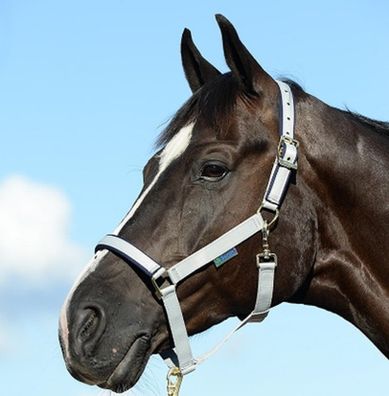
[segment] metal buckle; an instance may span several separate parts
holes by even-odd
[[[286,168],[290,170],[297,170],[297,155],[295,159],[296,162],[292,162],[288,159],[282,158],[283,152],[283,146],[291,145],[295,147],[297,149],[299,146],[299,142],[296,140],[288,136],[286,136],[282,135],[280,139],[278,147],[278,157],[277,155],[279,165]]]
[[[161,267],[153,274],[151,278],[151,282],[155,290],[157,296],[160,300],[162,297],[162,286],[164,282],[168,279],[168,274],[165,268]]]

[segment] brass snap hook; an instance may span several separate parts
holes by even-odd
[[[256,259],[258,268],[263,267],[266,265],[273,264],[271,265],[277,266],[277,255],[270,250],[269,240],[268,240],[270,232],[269,226],[266,220],[264,220],[264,226],[262,230],[262,252],[258,254],[257,253]]]
[[[183,375],[181,371],[178,367],[173,367],[168,371],[167,378],[167,390],[168,396],[179,396],[179,393],[183,378]]]

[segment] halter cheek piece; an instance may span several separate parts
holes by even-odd
[[[128,265],[137,267],[149,278],[164,306],[170,330],[174,344],[174,349],[163,355],[169,367],[177,371],[183,375],[195,370],[196,366],[218,350],[238,329],[248,322],[260,322],[266,317],[271,306],[273,292],[274,274],[277,263],[276,255],[270,252],[267,241],[269,226],[261,214],[262,210],[269,210],[277,219],[280,206],[287,190],[291,173],[297,169],[297,155],[298,143],[294,138],[294,109],[293,96],[290,88],[285,82],[277,81],[281,95],[282,111],[280,123],[280,138],[277,155],[275,160],[261,206],[256,213],[212,242],[192,254],[167,270],[133,245],[116,235],[108,235],[102,239],[96,247],[96,251],[106,249],[121,257]],[[234,254],[235,247],[258,232],[262,232],[263,240],[263,252],[257,255],[258,281],[258,286],[255,306],[252,312],[211,351],[197,359],[193,357],[183,316],[176,292],[176,285],[215,259],[215,263]]]

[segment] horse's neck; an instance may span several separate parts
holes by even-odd
[[[303,303],[319,306],[339,314],[362,330],[385,355],[389,357],[389,189],[389,136],[384,136],[357,122],[350,116],[310,99],[305,103],[300,104],[303,115],[301,124],[298,128],[302,134],[302,176],[311,190],[317,215],[318,227],[318,248],[311,280]],[[317,105],[317,110],[312,111],[313,102]]]

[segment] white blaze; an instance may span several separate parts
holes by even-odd
[[[193,128],[193,124],[189,124],[180,130],[169,142],[164,149],[160,156],[159,166],[158,171],[154,179],[146,189],[135,203],[127,215],[115,230],[113,233],[117,235],[123,227],[129,220],[134,214],[141,204],[145,198],[154,186],[161,175],[174,160],[184,153],[190,142]]]
[[[180,130],[168,143],[160,155],[158,171],[152,182],[150,184],[135,203],[127,215],[118,226],[113,233],[117,235],[134,214],[158,180],[161,175],[175,159],[179,158],[185,151],[189,145],[192,136],[193,126],[193,122]],[[67,309],[74,291],[85,278],[96,269],[102,258],[106,255],[107,251],[103,250],[98,252],[89,262],[74,284],[67,297],[61,311],[60,320],[60,325],[64,349],[67,358],[69,358],[68,337],[69,332],[67,318]]]

